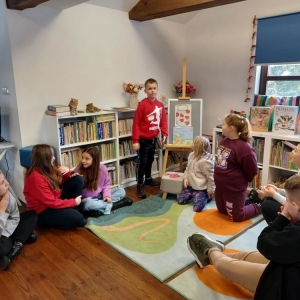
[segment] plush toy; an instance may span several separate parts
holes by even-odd
[[[101,111],[102,110],[97,107],[92,104],[94,103],[90,103],[86,105],[86,113],[92,113]]]

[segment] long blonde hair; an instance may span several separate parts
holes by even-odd
[[[200,160],[202,156],[206,153],[210,152],[210,148],[211,149],[209,140],[205,137],[201,136],[197,136],[194,140],[193,144],[193,148],[194,158],[195,156],[196,160]]]
[[[251,131],[251,127],[250,123],[248,119],[242,116],[235,114],[228,114],[224,119],[224,121],[228,126],[232,126],[236,128],[236,129],[239,134],[239,138],[244,141],[249,142],[250,142],[252,138]]]

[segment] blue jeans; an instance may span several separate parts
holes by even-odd
[[[101,192],[97,198],[88,197],[83,199],[82,200],[81,205],[83,210],[86,211],[95,210],[99,210],[104,214],[110,214],[113,204],[113,202],[117,202],[123,199],[125,195],[126,194],[124,189],[122,188],[116,188],[111,190],[111,197],[112,201],[111,203],[107,203],[107,202],[103,200],[103,196]]]

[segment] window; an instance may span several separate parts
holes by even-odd
[[[300,96],[300,64],[289,64],[287,65],[276,65],[262,66],[261,69],[260,83],[259,90],[259,94],[262,94],[272,96]]]

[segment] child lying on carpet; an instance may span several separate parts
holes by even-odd
[[[193,209],[196,212],[201,212],[209,201],[210,201],[213,195],[215,187],[214,180],[214,160],[210,152],[210,147],[209,140],[206,138],[201,136],[197,136],[194,140],[192,147],[193,152],[189,154],[187,167],[184,173],[184,178],[183,182],[184,188],[178,198],[178,204],[185,204],[193,200],[194,204]]]
[[[215,195],[215,199],[217,208],[220,213],[228,215],[230,220],[234,222],[240,222],[252,218],[261,213],[260,204],[254,203],[246,203],[246,193],[248,182],[251,182],[258,172],[257,164],[257,160],[254,148],[250,145],[251,135],[251,126],[247,118],[233,114],[229,114],[224,118],[222,126],[222,133],[225,137],[220,143],[217,149],[216,161],[214,173],[214,178],[216,186]]]
[[[84,180],[84,188],[82,192],[82,200],[80,208],[86,211],[93,211],[93,217],[97,217],[103,214],[110,214],[110,211],[129,205],[133,203],[132,199],[125,197],[125,190],[122,188],[118,188],[110,189],[110,179],[107,167],[100,163],[100,154],[98,148],[94,147],[90,147],[83,150],[81,164],[77,166],[74,172],[83,176]]]
[[[259,251],[249,252],[242,252],[231,254],[223,254],[224,245],[218,241],[214,241],[204,234],[196,233],[189,237],[187,241],[188,248],[195,258],[199,267],[202,268],[208,264],[212,264],[220,274],[230,281],[237,283],[252,293],[254,293],[254,300],[298,300],[300,292],[300,216],[300,175],[294,175],[287,180],[285,184],[286,200],[282,210],[275,220],[266,227],[261,233],[258,238],[257,247]]]
[[[269,184],[266,186],[261,188],[260,198],[266,197],[263,201],[261,205],[261,210],[263,215],[265,219],[268,224],[274,220],[277,216],[278,212],[280,212],[280,208],[285,202],[285,190],[283,189],[278,188],[273,185]],[[292,162],[300,168],[300,144],[298,144],[296,148],[292,152]]]

